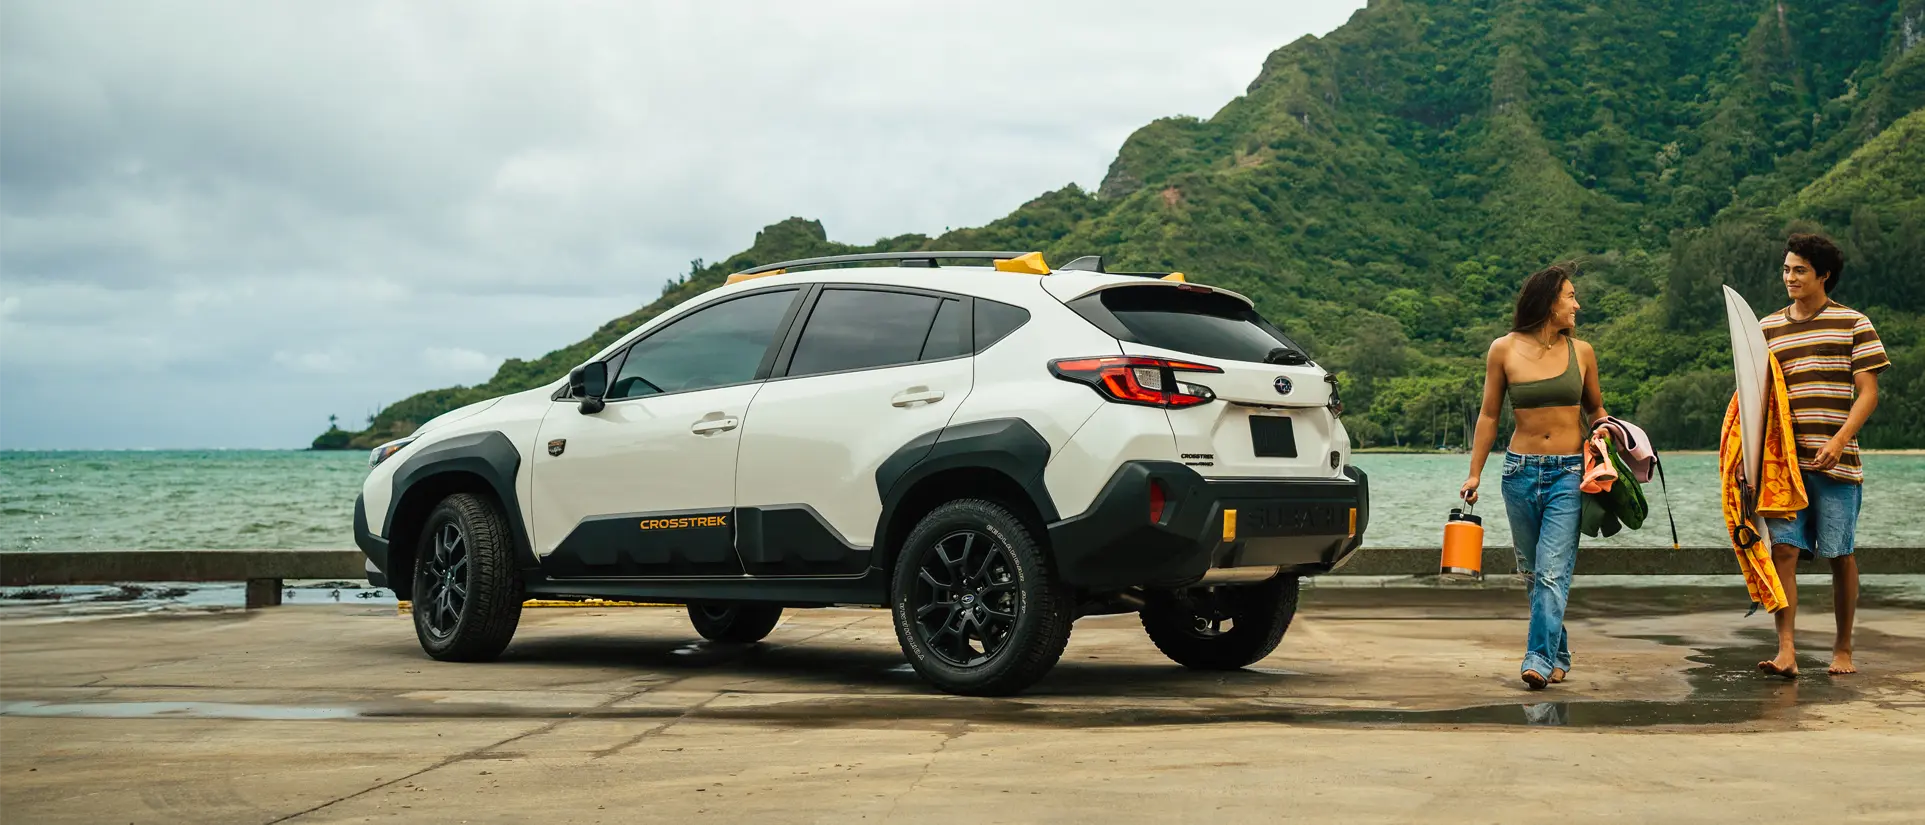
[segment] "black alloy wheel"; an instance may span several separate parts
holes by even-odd
[[[1004,647],[1014,629],[1021,604],[1016,591],[1014,555],[991,534],[967,529],[953,532],[934,542],[920,560],[916,597],[916,634],[938,658],[953,666],[967,668],[984,664]]]
[[[1044,548],[1032,535],[1030,526],[1006,506],[987,500],[961,499],[938,506],[919,521],[902,545],[893,570],[892,609],[899,642],[916,673],[941,690],[966,695],[1007,695],[1019,692],[1041,678],[1058,661],[1068,640],[1074,605],[1071,590],[1054,577]]]
[[[427,558],[425,583],[427,587],[424,598],[416,602],[412,609],[425,612],[427,632],[436,640],[445,640],[458,630],[462,612],[468,598],[468,542],[458,521],[450,520],[441,524],[434,535],[430,537],[432,551]]]
[[[419,643],[432,658],[447,661],[485,661],[495,658],[507,646],[517,628],[523,600],[523,586],[514,564],[510,524],[493,500],[468,493],[456,493],[442,500],[430,514],[416,544],[411,609]]]

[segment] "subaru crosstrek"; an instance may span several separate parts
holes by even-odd
[[[408,598],[420,645],[436,660],[487,661],[509,645],[525,599],[627,599],[686,605],[695,630],[712,641],[753,644],[772,631],[785,607],[888,606],[902,649],[919,675],[943,691],[984,695],[1017,693],[1055,665],[1079,616],[1134,612],[1163,653],[1192,669],[1239,669],[1271,653],[1296,612],[1299,577],[1331,571],[1358,550],[1368,519],[1367,479],[1350,458],[1336,381],[1243,296],[1167,273],[1108,273],[1094,256],[1052,271],[1035,252],[926,252],[840,256],[759,266],[652,319],[548,386],[463,406],[376,450],[353,519],[372,582]]]

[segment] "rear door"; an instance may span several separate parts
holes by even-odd
[[[1220,368],[1222,373],[1184,372],[1177,379],[1209,387],[1220,402],[1166,411],[1182,460],[1208,478],[1282,477],[1331,477],[1339,475],[1341,461],[1331,454],[1346,452],[1347,439],[1329,405],[1333,393],[1323,370],[1306,360],[1300,347],[1238,296],[1195,285],[1150,282],[1112,286],[1068,302],[1072,309],[1118,339],[1125,353],[1190,361]]]
[[[854,575],[866,571],[882,506],[876,478],[879,465],[912,439],[943,429],[972,388],[971,299],[920,291],[872,287],[824,286],[816,296],[799,331],[778,358],[774,377],[757,393],[743,427],[737,476],[738,544],[747,572],[756,575]]]

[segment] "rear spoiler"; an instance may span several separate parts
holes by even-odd
[[[1102,256],[1093,255],[1080,257],[1060,267],[1055,271],[1082,271],[1095,273],[1153,278],[1178,282],[1188,282],[1182,272],[1113,272],[1106,270]]]

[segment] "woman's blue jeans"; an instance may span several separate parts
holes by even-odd
[[[1564,620],[1577,552],[1582,499],[1583,458],[1577,455],[1522,455],[1506,452],[1501,489],[1515,547],[1517,568],[1526,578],[1531,610],[1526,653],[1519,672],[1534,670],[1547,678],[1553,669],[1570,670],[1571,660]]]

